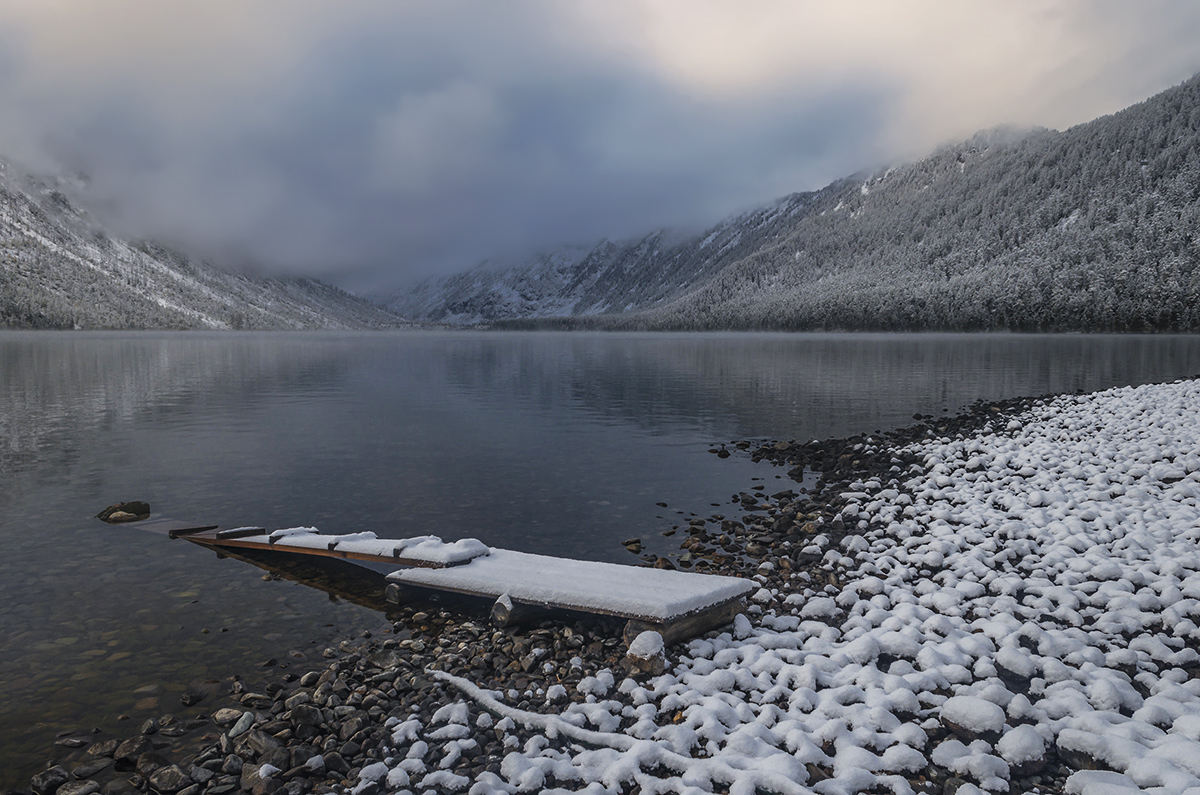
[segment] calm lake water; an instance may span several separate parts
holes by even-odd
[[[861,335],[713,335],[413,333],[380,334],[0,333],[0,785],[25,787],[60,730],[101,728],[103,736],[130,735],[146,716],[181,712],[178,696],[189,682],[238,674],[254,680],[268,657],[309,669],[335,636],[381,625],[379,614],[292,582],[264,580],[259,569],[129,526],[107,526],[89,517],[111,502],[148,500],[156,514],[232,527],[314,525],[328,532],[374,531],[383,538],[432,533],[447,539],[472,536],[514,549],[636,563],[619,542],[638,535],[660,555],[674,546],[662,533],[690,513],[709,515],[759,478],[772,481],[783,472],[736,455],[723,461],[707,452],[712,443],[744,438],[831,438],[907,425],[914,413],[954,412],[973,401],[1166,380],[1200,374],[1200,337]]]

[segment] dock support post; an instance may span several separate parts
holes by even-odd
[[[490,619],[492,624],[499,628],[510,627],[544,618],[554,614],[554,610],[538,606],[513,601],[508,595],[504,594],[497,598],[490,611]]]
[[[684,616],[669,622],[655,622],[636,619],[632,619],[627,622],[623,633],[623,639],[627,647],[642,631],[655,631],[660,633],[666,646],[678,641],[696,636],[732,621],[736,615],[745,612],[745,600],[740,597],[696,613]]]

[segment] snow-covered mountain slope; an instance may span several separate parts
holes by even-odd
[[[526,318],[612,314],[652,307],[702,285],[722,269],[768,244],[792,223],[820,193],[795,194],[748,213],[733,217],[699,235],[683,236],[663,230],[632,240],[616,242],[606,240],[593,247],[565,247],[510,268],[480,267],[466,273],[423,281],[414,287],[393,293],[385,302],[390,309],[415,320],[471,324]]]
[[[55,181],[28,177],[0,160],[0,327],[47,328],[176,328],[241,329],[376,328],[403,325],[401,318],[369,302],[325,283],[306,279],[265,279],[227,273],[149,243],[135,243],[109,237],[89,215],[71,203]]]
[[[556,271],[544,293],[529,288],[548,277],[537,265],[490,274],[486,283],[461,276],[422,286],[420,305],[396,296],[390,304],[423,317],[461,318],[477,321],[567,316],[566,325],[614,328],[693,329],[881,329],[1144,331],[1200,331],[1200,75],[1129,109],[1064,131],[997,129],[942,149],[922,161],[840,180],[815,193],[793,195],[770,207],[735,218],[673,246],[660,245],[661,234],[625,246],[604,243],[572,267]],[[530,298],[521,306],[493,301],[499,286]],[[450,284],[461,288],[451,301]]]

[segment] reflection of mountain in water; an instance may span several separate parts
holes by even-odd
[[[525,403],[547,411],[574,405],[600,417],[660,433],[683,425],[719,439],[737,436],[787,436],[793,438],[830,438],[905,425],[914,413],[956,410],[975,400],[1106,388],[1110,386],[1176,378],[1200,369],[1200,342],[1190,337],[964,335],[526,335],[469,337],[447,351],[447,378],[461,390],[482,400]]]
[[[91,459],[97,455],[115,467],[136,451],[136,438],[131,448],[112,447],[122,431],[166,425],[182,420],[198,406],[234,411],[317,382],[336,380],[346,365],[336,338],[268,335],[28,333],[16,332],[0,338],[0,475],[39,470],[58,478],[78,464],[81,456]],[[14,480],[8,477],[3,499],[12,501]]]

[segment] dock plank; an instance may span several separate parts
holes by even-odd
[[[289,528],[268,532],[258,526],[219,531],[189,529],[181,538],[212,549],[255,550],[375,562],[402,566],[386,576],[392,583],[497,600],[505,606],[498,616],[507,622],[524,608],[565,610],[626,619],[625,639],[629,641],[640,631],[657,630],[669,644],[726,623],[745,608],[745,597],[756,584],[740,578],[562,558],[487,547],[473,538],[447,543],[433,536],[398,539],[379,539],[371,532],[342,535],[322,535],[313,528]]]
[[[480,555],[487,554],[488,548],[481,543],[472,539],[446,544],[432,536],[403,539],[377,539],[373,533],[360,533],[345,535],[322,535],[310,528],[291,528],[268,533],[262,528],[251,527],[211,532],[199,532],[185,536],[187,540],[204,546],[250,549],[278,552],[284,552],[417,567],[441,568],[461,565]]]
[[[743,597],[755,586],[750,581],[737,578],[569,559],[492,548],[490,555],[477,558],[466,566],[443,569],[410,569],[393,572],[388,578],[398,582],[494,599],[506,595],[512,600],[521,603],[639,620],[651,623],[669,622]]]

